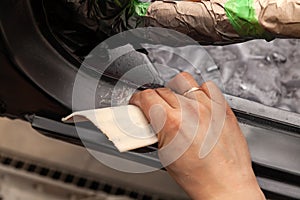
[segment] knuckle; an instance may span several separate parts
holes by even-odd
[[[187,72],[182,72],[179,74],[185,78],[191,78],[192,77],[191,74],[190,74]]]
[[[172,112],[168,112],[167,115],[167,122],[170,123],[174,122],[176,120],[176,116],[175,118]]]
[[[201,101],[202,100],[206,98],[206,94],[204,93],[202,89],[201,90],[194,93],[197,98],[197,100]]]
[[[211,109],[206,106],[203,104],[199,103],[198,106],[198,110],[200,115],[210,116],[211,114]]]
[[[130,99],[130,102],[135,100],[136,99],[136,95],[138,94],[133,94]]]
[[[204,85],[209,86],[209,85],[213,86],[217,86],[216,85],[212,80],[209,80],[205,82]]]
[[[153,89],[147,89],[143,91],[140,93],[140,94],[142,98],[145,98],[150,97],[148,96],[154,93]]]
[[[210,92],[211,89],[212,91],[217,87],[213,81],[209,80],[209,81],[203,83],[200,87],[202,90],[206,90],[204,91]]]
[[[153,93],[153,89],[147,89],[141,92],[144,94]]]
[[[237,120],[236,117],[234,113],[228,104],[226,106],[226,114],[227,118],[235,120]]]
[[[160,92],[169,92],[172,91],[168,88],[157,88],[156,90]]]
[[[180,74],[187,83],[189,83],[193,81],[194,79],[192,75],[187,72],[181,72]],[[194,85],[189,86],[191,87]]]
[[[137,101],[140,94],[141,93],[134,93],[131,97],[129,102],[132,103],[133,103]]]
[[[169,126],[167,126],[170,130],[175,131],[179,130],[181,123],[181,122],[180,118],[177,117],[171,114],[168,114],[167,121],[167,125]]]

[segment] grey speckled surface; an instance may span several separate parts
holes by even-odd
[[[269,42],[262,40],[255,40],[240,44],[224,46],[211,46],[206,48],[220,68],[221,73],[226,92],[233,95],[245,98],[259,102],[269,106],[272,106],[291,111],[300,113],[300,49],[300,40],[292,39],[276,39],[276,40]]]
[[[224,46],[204,46],[204,49],[195,45],[173,48],[160,45],[144,45],[148,52],[148,56],[162,78],[167,81],[181,71],[190,72],[199,83],[205,80],[214,80],[221,86],[226,93],[258,102],[268,106],[275,107],[294,112],[300,113],[300,40],[292,39],[277,39],[270,42],[263,40],[254,40],[243,43]],[[208,51],[209,56],[204,50]]]

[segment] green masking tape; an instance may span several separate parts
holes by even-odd
[[[145,16],[147,13],[148,7],[149,7],[151,3],[149,2],[141,2],[138,0],[132,0],[134,8],[135,8],[135,13],[140,16]]]
[[[259,23],[255,12],[254,4],[253,0],[228,0],[225,4],[225,8],[226,14],[231,24],[240,36],[260,38],[264,38],[268,40],[273,38],[272,36],[263,29]]]

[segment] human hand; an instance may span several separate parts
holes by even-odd
[[[165,88],[161,88],[153,90],[147,90],[134,94],[129,103],[139,106],[157,133],[159,142],[159,154],[161,161],[169,173],[187,193],[193,199],[264,199],[264,196],[259,187],[252,169],[250,156],[246,141],[240,129],[236,118],[221,92],[215,84],[211,82],[206,82],[200,87],[189,73],[181,73],[171,80],[167,86],[171,89]],[[193,87],[199,87],[200,89],[184,96],[180,95]]]

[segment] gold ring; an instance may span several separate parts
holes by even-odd
[[[199,87],[193,87],[182,94],[184,95],[182,96],[185,96],[190,93],[201,90]]]

